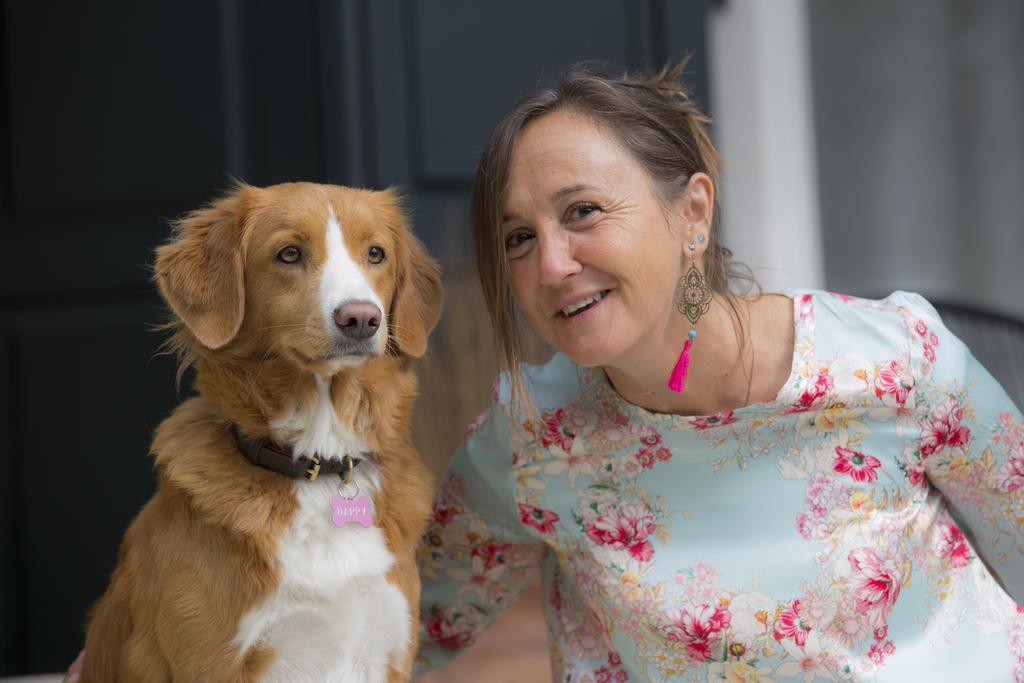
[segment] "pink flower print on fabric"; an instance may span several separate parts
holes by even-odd
[[[932,549],[937,556],[948,558],[952,567],[957,568],[966,567],[971,559],[970,549],[961,530],[953,523],[943,521],[938,523],[932,542]]]
[[[649,562],[654,556],[654,547],[646,540],[656,529],[654,514],[639,505],[630,504],[621,506],[599,515],[586,526],[586,536],[597,544],[610,546],[616,550],[627,551],[634,558],[643,562]]]
[[[719,633],[731,625],[731,613],[726,607],[720,604],[713,607],[707,603],[694,607],[688,606],[667,609],[664,613],[660,630],[668,640],[685,645],[691,658],[699,662],[705,662],[712,658],[712,652],[718,653],[717,643],[712,649],[713,641],[717,639]]]
[[[651,448],[657,446],[662,443],[662,438],[660,434],[652,429],[640,439],[645,448]]]
[[[805,412],[818,407],[822,398],[826,396],[828,392],[834,388],[834,381],[828,374],[826,370],[821,370],[814,382],[803,389],[800,396],[796,402],[783,411],[785,414],[789,414]]]
[[[629,680],[627,672],[621,670],[621,658],[615,651],[608,654],[608,664],[600,667],[595,673],[595,683],[616,683],[625,682]]]
[[[796,314],[799,320],[806,320],[812,317],[813,313],[813,305],[812,296],[809,294],[804,294],[796,297]]]
[[[876,470],[881,466],[881,462],[875,457],[850,449],[838,445],[835,449],[836,456],[833,468],[836,473],[848,475],[858,482],[872,482],[877,481],[878,477]]]
[[[884,664],[886,657],[895,653],[895,645],[891,640],[887,640],[883,643],[881,639],[876,636],[876,643],[873,643],[869,649],[868,656],[875,665],[880,666]]]
[[[648,469],[653,468],[655,461],[654,453],[647,449],[641,449],[635,456],[637,461],[643,468]]]
[[[886,616],[898,599],[901,588],[901,575],[899,569],[890,561],[881,559],[873,547],[862,547],[850,551],[848,559],[854,572],[852,594],[855,600],[858,612],[865,614],[873,625],[878,626],[886,625]]]
[[[923,346],[923,352],[925,357],[930,363],[934,363],[936,359],[936,348],[939,344],[940,341],[938,336],[933,332],[929,332],[925,327],[925,332],[918,331],[924,339]],[[920,326],[924,327],[923,322]]]
[[[656,462],[665,462],[671,459],[671,451],[665,447],[661,446],[655,449],[643,448],[634,455],[637,461],[644,469],[652,469]]]
[[[1010,412],[1004,412],[997,416],[999,427],[993,435],[993,441],[997,443],[1003,443],[1009,452],[1016,451],[1024,455],[1024,421],[1018,422]]]
[[[719,584],[720,580],[719,570],[714,566],[702,561],[696,561],[693,566],[674,573],[672,579],[672,583],[681,587],[678,596],[678,602],[685,604],[697,605],[705,603],[712,604],[717,604],[722,593],[722,589]]]
[[[485,567],[485,560],[480,556],[475,554],[469,566],[450,567],[445,570],[448,575],[461,585],[456,594],[461,595],[467,592],[473,592],[479,600],[485,603],[494,601],[505,589],[502,580],[507,567],[503,564],[496,564],[489,569]]]
[[[802,512],[798,514],[796,526],[797,530],[804,539],[809,540],[820,540],[828,536],[829,529],[825,513],[817,508],[812,508],[811,512]]]
[[[875,381],[875,394],[879,399],[883,399],[889,394],[900,406],[904,405],[914,384],[913,377],[904,364],[896,360],[891,360],[878,372],[878,376]]]
[[[661,435],[653,429],[649,429],[647,433],[640,438],[642,446],[638,452],[633,456],[643,469],[652,469],[657,462],[665,462],[671,459],[671,451],[667,448],[661,445],[662,441]]]
[[[944,447],[963,447],[969,442],[970,430],[960,424],[963,417],[963,407],[953,398],[949,398],[937,406],[924,420],[921,425],[921,452],[922,458],[926,458]]]
[[[554,534],[555,530],[554,523],[560,519],[557,513],[537,507],[521,503],[517,503],[521,522],[536,529],[542,533],[549,534]]]
[[[567,453],[572,450],[573,436],[567,433],[564,428],[563,422],[565,418],[565,408],[558,408],[553,413],[544,419],[544,432],[542,436],[542,443],[544,447],[548,447],[553,444],[557,444]]]
[[[459,511],[458,499],[464,494],[464,483],[461,477],[454,475],[450,475],[443,482],[434,501],[432,513],[433,517],[433,524],[443,527],[453,521]]]
[[[1024,488],[1024,451],[1023,453],[1011,456],[996,472],[997,484],[1001,491],[1012,492]]]
[[[801,597],[799,610],[800,624],[803,630],[818,630],[823,631],[834,623],[837,609],[836,598],[827,592],[819,588],[813,588]]]
[[[724,426],[739,421],[733,417],[733,410],[729,410],[717,413],[711,416],[697,418],[689,422],[696,430],[704,430],[720,426]]]
[[[927,488],[928,482],[923,461],[915,459],[907,468],[907,478],[911,485],[921,488]]]
[[[805,499],[809,509],[796,515],[796,527],[802,537],[808,540],[823,540],[832,532],[832,525],[829,521],[829,512],[834,509],[843,509],[849,506],[852,488],[837,478],[818,471],[811,473],[808,479],[807,493]]]
[[[800,598],[793,600],[789,606],[780,613],[774,628],[774,638],[779,641],[785,638],[792,638],[797,645],[801,647],[805,645],[808,634],[812,630],[810,626],[803,623],[800,614]]]
[[[425,629],[429,636],[442,647],[451,650],[459,650],[473,642],[479,625],[472,617],[473,611],[468,609],[459,611],[455,608],[449,608],[443,613],[437,608],[431,613],[425,625]]]
[[[511,548],[511,544],[507,543],[500,543],[493,541],[490,541],[473,547],[470,552],[472,556],[479,557],[484,561],[484,569],[488,570],[500,564],[505,564],[505,559],[504,554]]]
[[[456,511],[452,508],[435,505],[433,512],[433,516],[434,522],[442,526],[446,525],[452,521],[456,515]]]

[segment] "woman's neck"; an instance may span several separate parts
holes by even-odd
[[[792,302],[788,297],[768,295],[753,299],[737,298],[738,325],[729,304],[717,296],[708,313],[702,316],[697,325],[697,335],[690,352],[690,363],[684,391],[678,395],[667,388],[667,379],[678,358],[690,327],[689,321],[674,311],[662,332],[647,340],[643,347],[625,355],[621,360],[604,368],[613,387],[627,401],[654,412],[685,415],[708,415],[771,399],[788,377],[791,366],[793,342]]]

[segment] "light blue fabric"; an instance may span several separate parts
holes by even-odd
[[[555,681],[731,680],[1010,681],[1024,677],[1024,616],[1008,594],[1024,602],[1024,422],[1018,409],[920,296],[899,292],[877,302],[806,290],[793,293],[796,340],[791,375],[775,399],[713,416],[685,417],[650,413],[617,397],[601,370],[580,368],[559,354],[544,366],[524,368],[528,397],[512,405],[507,378],[496,387],[494,403],[475,423],[453,459],[435,503],[435,518],[420,549],[423,582],[421,669],[437,667],[472,641],[516,596],[540,563]]]

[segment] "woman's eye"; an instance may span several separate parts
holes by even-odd
[[[300,261],[302,257],[302,253],[300,249],[294,246],[286,246],[277,253],[276,258],[281,262],[288,264],[294,264]]]
[[[589,203],[582,203],[571,206],[569,212],[570,219],[581,219],[585,218],[594,212],[598,211],[598,207],[596,205]]]
[[[368,252],[368,260],[373,264],[380,264],[385,258],[385,253],[383,248],[376,246],[371,246]]]
[[[522,245],[531,239],[531,235],[527,232],[523,231],[515,231],[506,237],[505,242],[506,250],[511,251]]]

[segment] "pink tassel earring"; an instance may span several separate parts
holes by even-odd
[[[676,289],[676,307],[692,324],[679,357],[670,375],[667,385],[670,390],[676,393],[682,393],[685,388],[690,361],[690,352],[697,335],[696,325],[700,317],[709,310],[712,294],[705,275],[696,267],[695,263],[691,263],[690,269],[680,279]],[[696,247],[691,243],[689,249],[692,255]],[[704,242],[703,236],[698,236],[698,242]]]
[[[690,351],[693,341],[696,337],[696,330],[691,328],[688,338],[684,344],[682,351],[671,373],[668,383],[668,388],[675,393],[682,393],[685,388],[685,384],[690,362]]]

